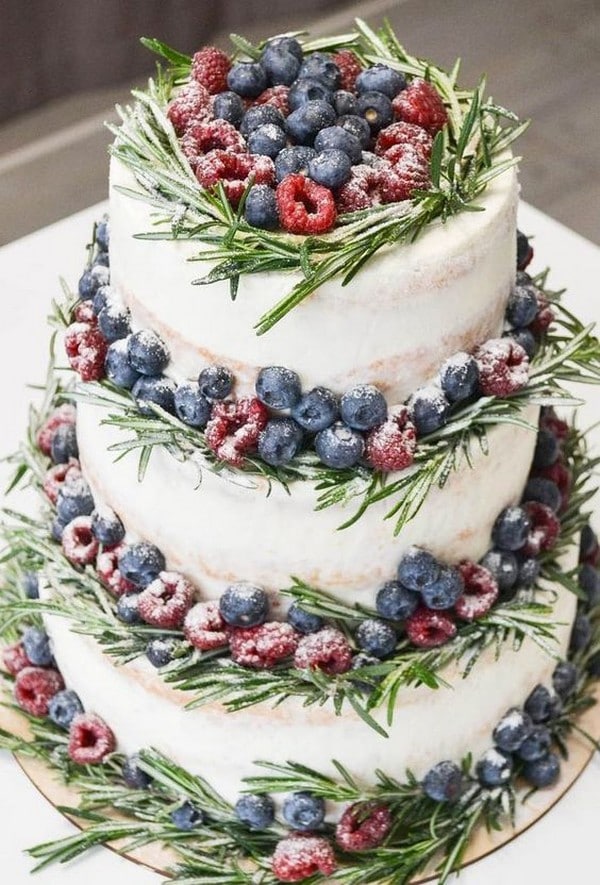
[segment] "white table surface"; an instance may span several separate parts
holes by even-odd
[[[39,383],[44,377],[48,353],[48,330],[45,320],[51,298],[60,296],[59,276],[75,286],[85,259],[84,245],[90,240],[92,223],[100,216],[105,206],[96,206],[77,214],[0,249],[0,289],[4,313],[0,322],[0,454],[13,451],[24,433],[30,396],[26,383]],[[460,885],[565,885],[593,885],[600,881],[600,865],[597,846],[600,830],[600,758],[596,755],[581,778],[555,808],[520,838],[461,872]],[[0,752],[0,884],[30,885],[31,860],[22,852],[30,845],[71,834],[74,828],[41,797],[9,755]],[[552,288],[570,287],[567,303],[581,318],[590,321],[600,317],[600,309],[595,292],[600,274],[600,249],[528,205],[521,206],[520,228],[535,238],[534,270],[552,265]],[[123,859],[101,847],[68,866],[52,867],[36,876],[39,885],[81,885],[82,874],[87,885],[157,885],[162,877]],[[580,411],[582,427],[600,418],[600,394],[590,390],[595,399]],[[8,469],[0,463],[0,489],[5,487]]]

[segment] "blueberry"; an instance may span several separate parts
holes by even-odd
[[[429,608],[435,610],[444,610],[452,608],[464,590],[464,583],[459,571],[454,567],[446,565],[442,565],[439,570],[439,575],[435,582],[422,588],[421,592],[424,603]]]
[[[460,768],[453,761],[442,761],[429,770],[422,782],[422,789],[426,796],[436,802],[446,802],[455,800],[461,795],[463,784],[463,776]]]
[[[235,127],[239,127],[244,113],[244,105],[242,99],[235,92],[225,91],[214,96],[213,101],[213,114],[215,118],[225,120]]]
[[[135,383],[132,389],[132,394],[141,413],[147,416],[156,416],[151,404],[155,405],[167,412],[172,414],[174,410],[174,397],[176,386],[173,380],[164,376],[150,377],[142,374]]]
[[[519,587],[529,588],[535,586],[539,577],[541,567],[539,561],[533,557],[524,557],[518,559],[518,572],[517,583]]]
[[[302,46],[298,40],[289,36],[279,36],[269,40],[265,48],[275,48],[281,51],[289,52],[296,57],[299,61],[303,60],[304,55]]]
[[[524,761],[533,761],[541,758],[547,754],[550,749],[552,742],[552,737],[548,729],[542,725],[533,726],[529,734],[521,744],[517,750],[517,754],[520,759]]]
[[[590,643],[592,636],[592,628],[590,620],[586,615],[579,613],[577,616],[573,625],[570,641],[570,650],[576,653],[584,650]]]
[[[174,395],[174,403],[175,413],[182,421],[190,426],[200,428],[204,428],[208,422],[211,412],[211,403],[201,394],[198,382],[188,381],[177,386]]]
[[[61,520],[56,516],[52,523],[51,528],[51,536],[53,540],[59,543],[61,542],[63,533],[67,523]]]
[[[119,517],[111,510],[103,509],[102,511],[94,510],[92,514],[92,531],[97,540],[103,545],[108,547],[113,546],[121,542],[125,536],[125,529]]]
[[[105,339],[109,342],[113,342],[120,339],[126,338],[131,333],[130,318],[130,313],[129,309],[117,303],[113,302],[108,304],[102,309],[98,315],[98,324],[100,331]]]
[[[343,90],[338,90],[333,95],[333,106],[338,116],[351,115],[356,115],[358,110],[357,96],[350,92]]]
[[[118,599],[116,605],[116,612],[117,616],[123,623],[134,625],[144,623],[140,615],[138,609],[138,601],[139,593],[134,592],[121,595]]]
[[[168,637],[158,637],[149,641],[146,647],[146,656],[151,665],[158,669],[168,665],[174,658],[178,643],[175,639]]]
[[[560,453],[560,445],[555,435],[543,428],[540,428],[537,435],[535,451],[534,450],[533,466],[537,469],[543,469],[551,466],[558,460]]]
[[[600,678],[600,653],[595,653],[590,659],[587,664],[586,668],[588,673],[594,678]]]
[[[205,818],[203,812],[188,801],[186,801],[171,813],[170,818],[174,826],[183,831],[190,831],[203,824]]]
[[[52,722],[61,728],[68,730],[75,716],[82,714],[84,710],[82,703],[77,694],[71,690],[64,690],[59,692],[50,700],[48,708],[48,716]]]
[[[538,343],[532,332],[528,328],[513,329],[502,336],[511,338],[524,349],[529,359],[532,360],[536,354],[538,347]]]
[[[152,777],[140,767],[140,758],[139,754],[134,754],[126,757],[122,767],[122,776],[125,783],[128,787],[134,790],[144,790],[148,789],[152,782]]]
[[[379,590],[376,597],[376,608],[377,612],[381,617],[393,620],[404,620],[412,615],[418,606],[419,600],[417,593],[408,589],[399,582],[391,580],[385,583]]]
[[[337,121],[336,125],[358,138],[363,149],[367,149],[371,141],[371,133],[370,126],[364,118],[356,113],[341,115]]]
[[[54,464],[67,464],[70,458],[78,458],[79,452],[77,439],[76,428],[74,424],[61,424],[56,428],[51,441],[51,458]]]
[[[100,265],[108,268],[110,264],[110,259],[108,251],[98,251],[94,257],[93,261],[94,265]]]
[[[556,754],[550,752],[538,759],[525,763],[522,770],[523,777],[533,786],[537,788],[545,788],[555,784],[559,777],[560,773],[560,760]]]
[[[33,665],[41,667],[49,666],[53,660],[53,655],[50,646],[50,640],[45,630],[35,627],[27,627],[22,634],[22,644],[28,659]]]
[[[400,92],[405,89],[407,84],[404,75],[383,64],[376,64],[360,72],[356,80],[356,90],[359,95],[368,92],[375,92],[382,93],[392,99]]]
[[[246,220],[251,226],[267,230],[276,230],[279,226],[279,215],[275,191],[267,185],[261,184],[253,185],[247,195],[244,207],[244,216]]]
[[[481,560],[481,564],[490,571],[497,584],[500,591],[505,593],[515,587],[518,576],[518,561],[512,552],[499,550],[492,548],[484,556]]]
[[[357,464],[363,455],[364,447],[364,438],[360,433],[341,422],[337,422],[331,426],[321,431],[315,436],[315,449],[319,458],[326,466],[337,469],[349,468]]]
[[[269,366],[261,369],[258,375],[255,387],[258,399],[270,408],[278,410],[292,408],[299,402],[301,395],[301,384],[300,379],[296,372],[281,366]]]
[[[530,253],[530,246],[528,237],[524,233],[517,229],[517,267],[522,267],[528,260]]]
[[[318,829],[324,821],[325,813],[324,800],[306,791],[300,791],[293,793],[284,800],[282,812],[284,820],[295,830],[304,831]]]
[[[259,794],[255,795],[245,795],[240,797],[235,804],[235,813],[238,820],[247,826],[252,830],[261,830],[269,828],[274,821],[275,809],[272,799],[266,795]]]
[[[498,748],[507,752],[514,752],[519,749],[523,742],[530,734],[534,725],[528,714],[517,708],[512,708],[505,714],[496,726],[493,732],[493,738],[495,743]]]
[[[349,158],[352,164],[360,163],[362,159],[362,147],[359,139],[349,131],[338,125],[325,128],[319,131],[315,139],[314,146],[317,151],[336,150],[344,152]]]
[[[92,304],[94,313],[97,315],[109,304],[117,300],[117,296],[114,290],[108,285],[100,287],[94,296]]]
[[[96,225],[95,232],[95,241],[100,251],[108,252],[109,248],[109,224],[108,219],[104,218]]]
[[[391,124],[393,120],[393,111],[392,104],[388,96],[378,91],[369,91],[358,96],[358,109],[359,113],[368,123],[373,134],[377,133],[382,129]]]
[[[439,371],[439,379],[441,387],[448,401],[452,403],[463,401],[476,395],[478,390],[479,376],[479,371],[477,363],[471,355],[465,352],[458,352],[444,362]]]
[[[555,698],[545,686],[538,684],[529,695],[525,702],[524,707],[525,712],[529,715],[533,723],[540,724],[547,722],[556,714],[556,702]]]
[[[308,634],[316,632],[324,626],[324,620],[319,616],[307,611],[301,607],[299,603],[295,602],[291,606],[287,614],[287,618],[290,624],[299,632],[304,634]]]
[[[22,581],[22,588],[25,595],[28,599],[35,599],[39,598],[39,585],[38,574],[32,571],[28,571],[23,574]]]
[[[137,586],[146,587],[158,577],[159,573],[165,569],[165,558],[159,549],[153,544],[142,541],[128,546],[120,555],[118,561],[118,566],[122,576]]]
[[[313,159],[309,162],[308,173],[310,178],[325,187],[332,189],[336,189],[340,187],[349,180],[351,173],[351,163],[350,159],[346,153],[340,150],[333,150],[323,150]]]
[[[356,632],[356,640],[360,648],[370,655],[379,658],[385,657],[393,652],[396,647],[398,638],[393,628],[385,621],[373,618],[368,618],[361,622]]]
[[[266,72],[270,85],[283,85],[290,86],[296,79],[300,70],[301,62],[293,53],[286,48],[284,44],[268,45],[264,49],[261,59],[262,65]]]
[[[258,442],[258,453],[265,462],[273,466],[281,466],[289,464],[302,448],[304,434],[302,429],[292,418],[279,416],[270,419],[261,433]]]
[[[288,174],[302,174],[307,175],[309,162],[316,156],[316,152],[313,148],[305,146],[294,146],[292,147],[284,148],[278,155],[275,160],[275,170],[277,182],[281,182]]]
[[[280,129],[285,129],[285,119],[281,111],[270,105],[269,104],[252,106],[244,114],[240,127],[240,131],[246,138],[253,132],[265,125],[270,124],[274,125]]]
[[[585,594],[588,606],[592,608],[600,603],[600,574],[596,568],[584,562],[579,568],[578,577],[578,584]]]
[[[163,340],[154,332],[150,330],[141,330],[127,337],[127,349],[130,365],[141,374],[149,376],[157,376],[165,369],[169,361],[169,352]]]
[[[320,52],[314,52],[304,58],[298,76],[299,79],[310,78],[322,82],[329,90],[334,91],[338,89],[340,84],[340,72],[338,67],[333,61],[329,54]]]
[[[56,505],[58,517],[65,525],[77,517],[91,514],[94,508],[94,500],[87,482],[81,477],[77,477],[66,482],[59,488]]]
[[[209,399],[221,400],[226,398],[231,393],[233,386],[233,375],[226,367],[215,365],[211,365],[202,370],[199,375],[198,381],[202,395]]]
[[[576,666],[572,663],[568,661],[560,661],[557,665],[553,673],[552,678],[553,687],[557,695],[562,699],[568,698],[572,693],[577,685],[578,677],[578,671]]]
[[[313,433],[326,429],[335,421],[339,413],[338,401],[332,391],[322,387],[317,387],[304,394],[292,410],[292,418],[304,429]]]
[[[107,351],[105,362],[105,370],[108,378],[114,385],[127,389],[131,389],[134,385],[141,375],[130,365],[128,354],[128,339],[121,339],[110,345]]]
[[[430,385],[421,388],[413,393],[407,404],[418,433],[421,436],[436,431],[445,425],[448,419],[450,405],[443,391],[435,385]]]
[[[387,417],[387,404],[383,395],[375,386],[366,384],[356,386],[342,395],[340,403],[340,410],[343,421],[355,430],[369,430],[383,423]]]
[[[330,104],[322,100],[313,100],[301,105],[298,109],[291,112],[286,121],[287,133],[297,144],[312,146],[318,132],[322,129],[333,125],[336,117],[335,112]]]
[[[496,547],[504,551],[516,551],[523,547],[527,539],[531,526],[531,521],[526,511],[519,506],[508,506],[497,517],[492,530],[492,539]]]
[[[598,544],[597,536],[592,528],[588,523],[583,528],[580,536],[579,557],[580,561],[589,557],[593,557],[597,550]]]
[[[289,89],[288,98],[288,105],[291,113],[310,102],[321,101],[333,106],[333,92],[317,79],[311,78],[304,78],[295,81]]]
[[[110,278],[110,274],[108,268],[102,265],[94,265],[92,268],[84,272],[79,281],[78,286],[78,293],[80,300],[92,300],[100,287],[108,285]]]
[[[412,545],[403,555],[398,568],[398,578],[401,584],[410,590],[420,592],[425,588],[434,586],[440,575],[441,568],[440,564],[430,552]]]
[[[523,501],[537,501],[547,506],[556,513],[561,508],[562,502],[562,495],[556,483],[549,479],[542,477],[531,477],[527,483],[523,495]]]
[[[510,755],[497,748],[492,748],[486,752],[478,762],[476,766],[476,774],[479,781],[482,786],[490,789],[506,785],[509,781],[511,777],[513,768],[512,759]]]
[[[535,287],[529,286],[515,285],[512,289],[508,301],[506,311],[506,318],[510,325],[517,328],[528,326],[534,319],[538,310],[538,305]]]
[[[264,590],[247,582],[238,582],[229,586],[222,595],[219,601],[219,608],[221,615],[227,624],[236,627],[251,627],[260,625],[264,622],[268,614],[268,598]]]
[[[229,71],[227,77],[227,84],[230,90],[236,93],[243,98],[257,98],[267,87],[267,76],[265,71],[259,63],[253,62],[238,62]]]

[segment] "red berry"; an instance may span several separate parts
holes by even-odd
[[[355,91],[355,83],[357,76],[361,73],[362,69],[361,65],[356,55],[351,50],[341,50],[332,55],[332,60],[337,66],[340,72],[341,77],[340,84],[340,89],[351,92]]]
[[[92,532],[92,521],[90,516],[79,516],[74,519],[64,528],[61,541],[65,555],[70,562],[76,565],[83,566],[94,562],[99,549],[99,543]]]
[[[342,632],[332,627],[325,627],[320,630],[302,637],[298,645],[294,658],[294,666],[299,669],[321,670],[330,676],[346,672],[350,669],[352,662],[352,649],[345,636]]]
[[[381,203],[381,177],[379,169],[365,164],[360,164],[352,167],[350,179],[339,189],[336,203],[339,214],[362,210],[370,208]]]
[[[336,218],[336,208],[334,199],[331,191],[308,178],[300,174],[293,174],[285,177],[278,186],[276,192],[277,203],[280,220],[283,228],[293,234],[318,234],[326,232],[334,225]]]
[[[560,521],[549,507],[539,502],[532,501],[522,504],[531,521],[531,526],[526,543],[520,552],[527,556],[537,556],[540,552],[551,550],[555,545],[560,533]]]
[[[289,87],[282,85],[278,85],[273,87],[269,87],[258,96],[253,102],[254,105],[270,105],[280,110],[284,117],[288,116],[290,111],[288,101]]]
[[[380,131],[374,149],[375,153],[388,159],[393,163],[400,157],[399,153],[389,154],[390,150],[399,146],[410,146],[421,156],[424,161],[429,161],[433,142],[431,136],[421,127],[413,124],[401,121],[392,124]]]
[[[38,717],[45,717],[48,713],[49,702],[56,694],[64,688],[64,683],[62,677],[58,671],[53,669],[43,669],[38,667],[30,666],[23,669],[17,674],[14,689],[15,699],[18,705],[29,714]]]
[[[465,560],[457,566],[464,583],[464,590],[454,606],[455,613],[461,620],[472,621],[481,617],[489,611],[498,598],[499,592],[498,586],[490,571],[481,565]]]
[[[260,433],[265,427],[269,417],[268,409],[257,399],[248,397],[237,400],[227,400],[215,402],[205,432],[205,438],[208,445],[220,460],[237,467],[242,466],[245,455],[256,448]]]
[[[14,677],[25,668],[33,666],[26,654],[23,646],[21,642],[2,648],[2,659],[5,671]]]
[[[389,149],[386,156],[390,160],[392,155],[394,160],[389,171],[380,170],[380,190],[382,203],[400,202],[409,199],[415,190],[428,190],[431,185],[428,162],[419,151],[409,145],[398,145]]]
[[[87,323],[72,323],[68,328],[65,334],[65,349],[71,366],[80,376],[82,380],[87,382],[101,379],[104,375],[104,362],[108,345],[98,328]]]
[[[194,54],[192,61],[192,77],[203,86],[213,95],[227,90],[227,75],[231,67],[231,63],[228,56],[224,52],[213,46],[206,46]]]
[[[210,120],[212,116],[209,93],[201,84],[193,80],[183,87],[167,108],[167,116],[179,137],[190,127],[194,124]]]
[[[196,603],[187,613],[184,623],[184,633],[189,642],[195,647],[203,651],[208,651],[224,647],[228,644],[228,633],[227,626],[220,613],[218,602],[214,601]]]
[[[58,493],[62,485],[66,482],[82,476],[78,459],[71,458],[67,464],[63,464],[57,465],[51,468],[46,472],[43,482],[43,489],[46,495],[53,504],[56,504]]]
[[[101,762],[116,749],[116,742],[114,734],[104,721],[98,715],[82,713],[74,717],[69,732],[68,753],[71,759],[78,764],[96,764]]]
[[[416,447],[417,434],[415,426],[409,418],[408,410],[404,407],[400,407],[397,411],[389,415],[386,421],[369,432],[366,439],[365,454],[368,461],[375,469],[387,472],[405,469],[412,464]]]
[[[97,326],[97,318],[93,308],[93,304],[91,300],[79,301],[73,312],[73,321],[79,323],[87,323],[93,327]]]
[[[409,86],[394,98],[392,103],[394,112],[398,120],[414,124],[423,128],[432,136],[442,129],[447,122],[447,113],[440,95],[431,84],[419,78],[415,78]]]
[[[51,452],[51,446],[54,435],[59,426],[63,424],[74,424],[76,420],[76,411],[73,405],[65,403],[53,411],[37,432],[36,441],[38,447],[46,456],[50,456]]]
[[[431,648],[438,647],[446,643],[456,635],[457,630],[455,622],[448,612],[431,610],[421,606],[405,621],[405,627],[408,638],[415,646],[422,648]]]
[[[559,418],[553,408],[549,407],[542,410],[540,418],[540,428],[547,430],[555,436],[559,442],[563,442],[568,438],[570,430],[569,425],[567,422]]]
[[[259,669],[272,667],[279,662],[293,655],[298,645],[299,635],[288,622],[268,622],[255,627],[232,629],[229,636],[229,641],[232,658],[235,662],[243,666]]]
[[[165,629],[173,629],[181,626],[187,613],[193,602],[195,590],[192,584],[179,573],[164,571],[140,593],[138,600],[138,612],[146,623]]]
[[[221,119],[210,121],[193,123],[186,131],[181,140],[181,147],[192,168],[196,169],[201,157],[209,154],[213,151],[222,151],[235,154],[247,154],[246,142],[243,137],[233,125]]]
[[[267,156],[232,153],[222,150],[213,150],[204,156],[199,158],[195,172],[199,183],[206,188],[211,188],[222,182],[227,198],[233,206],[237,206],[244,192],[251,183],[273,185],[275,178],[274,162]]]
[[[126,545],[122,543],[108,550],[104,550],[98,553],[96,560],[96,569],[98,576],[110,592],[116,596],[120,596],[137,590],[136,586],[125,578],[121,573],[118,566],[119,558],[126,548]]]
[[[325,876],[330,875],[336,870],[337,865],[333,848],[329,842],[323,837],[299,833],[295,833],[283,839],[276,846],[272,860],[272,872],[279,881],[286,882],[297,882],[319,873]]]
[[[335,833],[337,842],[343,850],[352,852],[371,849],[381,844],[387,835],[392,825],[392,818],[389,808],[385,805],[374,802],[361,802],[348,807],[344,812],[337,825]]]
[[[527,386],[529,375],[529,361],[525,350],[510,337],[498,339],[492,339],[477,347],[473,354],[478,365],[480,390],[483,395],[505,397]]]
[[[559,460],[549,467],[537,470],[535,475],[551,480],[556,484],[561,494],[561,503],[560,512],[564,511],[568,505],[572,487],[572,474],[568,467]]]
[[[529,328],[534,335],[541,335],[547,331],[555,319],[555,313],[551,306],[549,301],[545,295],[540,291],[536,289],[536,297],[538,305],[538,311],[533,321],[530,323]]]

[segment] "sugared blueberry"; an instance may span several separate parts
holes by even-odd
[[[317,134],[314,144],[315,149],[320,152],[322,151],[333,150],[341,151],[348,156],[352,164],[360,163],[362,159],[362,146],[359,138],[341,126],[335,125],[323,129]]]
[[[144,790],[148,789],[153,780],[151,776],[140,767],[140,758],[139,754],[133,754],[125,758],[122,768],[122,776],[125,783],[130,789],[137,790]]]
[[[222,119],[228,122],[237,128],[240,124],[244,113],[244,105],[242,99],[235,92],[225,91],[214,96],[213,103],[213,114],[216,119]]]
[[[93,312],[97,315],[109,304],[117,300],[118,297],[115,291],[108,285],[99,287],[93,299]]]
[[[322,150],[309,162],[308,171],[309,177],[318,183],[332,190],[340,187],[349,180],[351,173],[351,161],[348,155],[343,151],[335,149],[329,150]]]
[[[77,517],[90,515],[94,508],[94,500],[90,489],[84,478],[80,476],[70,479],[63,483],[59,489],[56,503],[58,519],[66,525]]]
[[[355,387],[343,394],[340,403],[340,409],[342,420],[350,427],[357,430],[369,430],[385,421],[387,416],[387,403],[382,393],[373,385],[363,384]]]
[[[329,90],[334,91],[338,89],[340,85],[340,71],[328,53],[318,52],[313,52],[304,58],[298,74],[299,79],[311,78],[322,82]]]
[[[289,463],[298,454],[302,447],[304,434],[302,429],[292,417],[277,416],[270,419],[261,433],[258,442],[258,453],[265,462],[273,466],[282,466]]]
[[[287,618],[291,625],[299,632],[305,634],[313,633],[321,629],[324,625],[323,618],[302,608],[299,603],[295,602],[291,606],[287,614]]]
[[[139,542],[127,546],[118,558],[118,566],[121,573],[124,578],[139,587],[145,588],[157,578],[160,572],[165,570],[166,565],[164,556],[156,546],[147,542]]]
[[[518,708],[512,708],[505,714],[496,726],[493,732],[493,738],[495,743],[498,748],[507,752],[514,752],[519,749],[523,742],[530,734],[534,725],[528,714]]]
[[[198,381],[202,395],[209,399],[220,400],[225,399],[231,392],[233,388],[233,376],[229,369],[223,366],[211,365],[202,370],[199,375]]]
[[[21,585],[25,596],[29,599],[35,599],[39,598],[39,584],[38,573],[31,571],[26,571],[23,575]]]
[[[479,781],[483,787],[490,788],[494,788],[504,786],[508,783],[511,777],[513,769],[512,759],[510,755],[497,748],[492,748],[486,752],[478,762],[476,766],[476,773]]]
[[[528,326],[534,319],[538,310],[538,304],[535,287],[531,285],[522,285],[516,284],[513,287],[508,300],[506,311],[506,319],[513,327],[518,328]]]
[[[105,359],[105,370],[107,378],[115,385],[127,389],[131,389],[139,378],[141,374],[130,365],[128,354],[128,338],[116,341],[110,345],[107,351]]]
[[[275,230],[279,225],[279,216],[275,192],[272,188],[265,184],[258,184],[251,187],[248,193],[244,207],[244,216],[246,220],[251,226],[267,230]]]
[[[84,712],[84,708],[78,695],[72,690],[65,689],[54,696],[49,703],[48,711],[48,715],[51,721],[59,727],[68,730],[74,718]]]
[[[443,391],[435,385],[429,385],[416,390],[410,398],[407,405],[413,421],[416,426],[419,436],[425,435],[434,432],[446,424],[448,417],[450,405]]]
[[[550,749],[552,742],[552,736],[548,729],[543,725],[533,726],[529,734],[520,745],[517,750],[517,754],[519,758],[525,761],[533,761],[541,758],[547,754]]]
[[[517,229],[517,268],[523,270],[529,263],[533,255],[533,251],[528,238],[524,233]]]
[[[461,795],[463,784],[463,777],[461,769],[453,761],[442,761],[429,770],[422,782],[422,789],[426,796],[436,802],[450,802],[455,800]]]
[[[334,125],[336,117],[334,109],[328,102],[320,100],[306,102],[296,109],[287,117],[286,124],[288,135],[298,144],[312,146],[317,134],[321,129]]]
[[[576,618],[572,630],[570,640],[570,650],[576,653],[585,650],[590,643],[592,636],[592,628],[590,620],[585,614],[579,613]]]
[[[316,387],[304,394],[292,410],[292,418],[304,429],[313,433],[323,430],[333,424],[339,413],[339,408],[337,398],[329,389],[322,387]]]
[[[257,377],[256,386],[256,394],[259,400],[271,408],[277,410],[293,408],[301,398],[301,384],[300,379],[296,372],[281,366],[269,366],[261,369]]]
[[[441,568],[440,564],[432,554],[421,548],[412,546],[404,553],[398,567],[398,580],[409,590],[421,592],[424,588],[434,586],[439,577]]]
[[[563,502],[562,495],[560,490],[555,482],[544,477],[531,477],[527,483],[523,495],[523,501],[537,501],[547,506],[555,513],[559,511]]]
[[[341,422],[337,422],[330,427],[318,432],[315,438],[315,450],[319,458],[326,466],[336,469],[349,468],[357,464],[364,452],[364,438],[360,433]]]
[[[174,413],[174,396],[176,388],[175,382],[171,379],[161,375],[153,377],[141,375],[135,383],[132,389],[132,394],[141,413],[148,416],[154,416],[155,412],[151,406],[155,405],[169,413]]]
[[[165,369],[169,361],[169,351],[162,339],[154,332],[150,330],[141,330],[127,337],[127,350],[129,362],[133,369],[143,375],[150,376],[157,376]]]
[[[581,531],[579,550],[579,557],[580,561],[584,561],[594,557],[597,553],[598,549],[598,540],[596,534],[590,525],[586,524]]]
[[[587,604],[591,608],[595,607],[600,601],[600,574],[597,568],[587,563],[584,563],[579,566],[578,577],[578,585],[585,595]]]
[[[116,608],[117,617],[124,623],[134,625],[144,623],[139,613],[138,606],[139,593],[134,593],[127,593],[122,595],[117,599]]]
[[[438,576],[434,582],[425,586],[421,590],[422,599],[427,608],[435,610],[445,610],[453,607],[464,590],[464,583],[460,573],[457,568],[447,565],[441,565]]]
[[[497,517],[492,530],[492,539],[496,547],[501,550],[514,552],[523,547],[527,539],[531,525],[531,521],[525,510],[517,506],[508,506]]]
[[[261,63],[267,75],[270,85],[284,85],[289,86],[296,80],[301,66],[301,60],[283,43],[267,44],[261,57]]]
[[[557,665],[553,673],[552,679],[553,687],[557,695],[564,700],[569,697],[576,687],[578,678],[578,672],[577,668],[572,662],[566,661],[560,661]]]
[[[373,618],[368,618],[361,622],[356,632],[356,640],[360,648],[370,655],[380,658],[387,656],[393,652],[397,644],[398,638],[394,629],[386,621]]]
[[[54,464],[67,464],[70,458],[78,458],[79,456],[76,428],[74,424],[61,423],[56,429],[52,437],[51,448],[51,458]]]
[[[105,216],[100,222],[98,222],[95,228],[95,240],[99,250],[107,253],[109,249],[109,242],[110,238],[109,233],[109,224],[108,220]]]
[[[285,119],[282,113],[275,107],[268,104],[262,105],[253,105],[244,114],[240,127],[240,131],[246,138],[252,133],[265,125],[271,124],[280,129],[284,129],[285,125]]]
[[[49,638],[45,630],[35,627],[29,627],[24,630],[21,641],[28,659],[33,665],[41,667],[47,667],[53,662],[53,656]]]
[[[158,669],[167,665],[172,662],[179,643],[174,638],[166,637],[157,637],[149,641],[146,647],[146,656],[151,665]]]
[[[399,582],[393,580],[385,583],[379,590],[376,597],[376,609],[378,614],[382,617],[391,620],[404,620],[412,615],[415,611],[419,603],[419,597],[417,593],[408,589]]]
[[[556,436],[549,430],[542,427],[538,431],[533,461],[533,466],[537,469],[541,469],[552,466],[557,460],[560,454],[560,443]]]
[[[394,115],[391,101],[389,97],[382,92],[374,91],[367,91],[358,96],[358,110],[360,115],[366,120],[370,127],[371,133],[375,134],[392,123]]]
[[[333,105],[338,116],[351,115],[356,115],[358,110],[357,96],[354,93],[343,90],[337,90],[333,96]]]
[[[472,397],[477,393],[479,374],[477,363],[471,355],[465,352],[458,352],[446,360],[442,365],[439,371],[439,379],[443,392],[450,403],[459,402]]]
[[[290,111],[294,112],[307,103],[317,101],[322,101],[332,105],[333,103],[333,92],[325,84],[314,78],[305,78],[296,80],[290,87],[288,95],[288,102]]]
[[[556,715],[557,707],[556,702],[557,700],[545,686],[538,683],[527,698],[524,705],[524,709],[531,719],[533,723],[537,724],[546,723]]]
[[[81,277],[78,284],[78,295],[81,300],[88,300],[93,299],[100,287],[108,285],[110,278],[110,274],[107,267],[97,264],[90,269],[85,271]]]
[[[253,830],[261,830],[269,828],[274,820],[275,809],[273,801],[269,796],[261,794],[248,794],[240,797],[237,801],[234,808],[236,816],[241,822]]]
[[[371,130],[369,125],[364,118],[356,113],[341,115],[337,121],[336,125],[342,128],[353,135],[358,138],[364,151],[367,149],[371,141]]]
[[[174,395],[174,405],[175,413],[182,421],[190,426],[200,428],[204,428],[209,420],[211,412],[211,405],[207,399],[202,394],[198,383],[193,381],[184,382],[177,386]]]
[[[535,586],[539,577],[541,566],[539,561],[534,557],[520,557],[518,561],[518,572],[517,583],[519,587],[529,588]]]
[[[496,582],[501,593],[505,593],[515,587],[518,576],[518,561],[512,552],[491,548],[484,556],[481,560],[481,564],[490,571]]]
[[[306,791],[301,791],[293,793],[284,800],[282,812],[284,820],[295,830],[305,831],[318,829],[324,821],[325,813],[325,803],[321,798]]]
[[[239,627],[252,627],[263,623],[267,617],[269,605],[267,595],[261,588],[246,582],[238,582],[229,586],[222,595],[219,601],[219,610],[222,617],[230,626]]]
[[[404,75],[383,64],[376,64],[360,72],[356,80],[356,90],[359,95],[368,92],[375,92],[382,93],[392,99],[407,86]]]
[[[525,352],[531,361],[534,357],[538,349],[538,343],[532,332],[527,328],[518,328],[506,332],[505,335],[512,338]]]
[[[559,777],[560,773],[560,762],[559,757],[555,754],[550,752],[540,758],[525,763],[522,770],[522,775],[533,787],[540,788],[546,788],[555,784]]]
[[[127,337],[131,333],[130,318],[130,311],[126,307],[116,303],[110,303],[102,309],[98,315],[98,326],[104,338],[109,342],[113,342]]]
[[[196,807],[191,802],[186,801],[171,813],[171,821],[176,828],[185,831],[191,831],[203,824],[205,819],[202,810]]]
[[[309,162],[316,156],[316,152],[313,148],[305,146],[294,146],[283,149],[275,159],[275,171],[277,182],[281,182],[287,175],[296,174],[301,174],[308,175],[308,170]]]
[[[121,542],[125,536],[125,529],[120,519],[112,510],[107,509],[99,510],[97,509],[92,512],[92,530],[97,540],[106,547],[112,547]]]
[[[253,62],[239,62],[230,69],[227,75],[227,84],[230,90],[236,93],[243,98],[256,98],[266,89],[268,84],[265,70],[259,63]]]

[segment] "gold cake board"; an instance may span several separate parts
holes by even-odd
[[[516,826],[508,826],[499,831],[488,832],[482,827],[475,831],[461,865],[467,866],[497,850],[520,835],[551,810],[567,792],[583,772],[593,756],[595,751],[584,737],[574,732],[568,742],[569,758],[562,762],[560,781],[552,788],[538,791],[529,796],[526,802],[518,804]],[[62,783],[56,778],[55,773],[40,760],[16,754],[15,758],[22,770],[40,793],[55,807],[64,806],[75,807],[79,800],[77,790]],[[162,875],[167,875],[165,871],[177,861],[176,855],[168,849],[153,844],[127,852],[120,851],[119,842],[106,846],[111,850]],[[0,727],[15,735],[27,737],[26,721],[14,710],[0,705]],[[579,716],[578,726],[594,737],[600,737],[600,702]],[[85,830],[87,822],[71,815],[65,815],[78,829]],[[413,884],[433,882],[438,878],[434,873],[413,880]],[[112,812],[115,819],[123,818],[116,812]],[[600,688],[595,694],[600,701]]]

